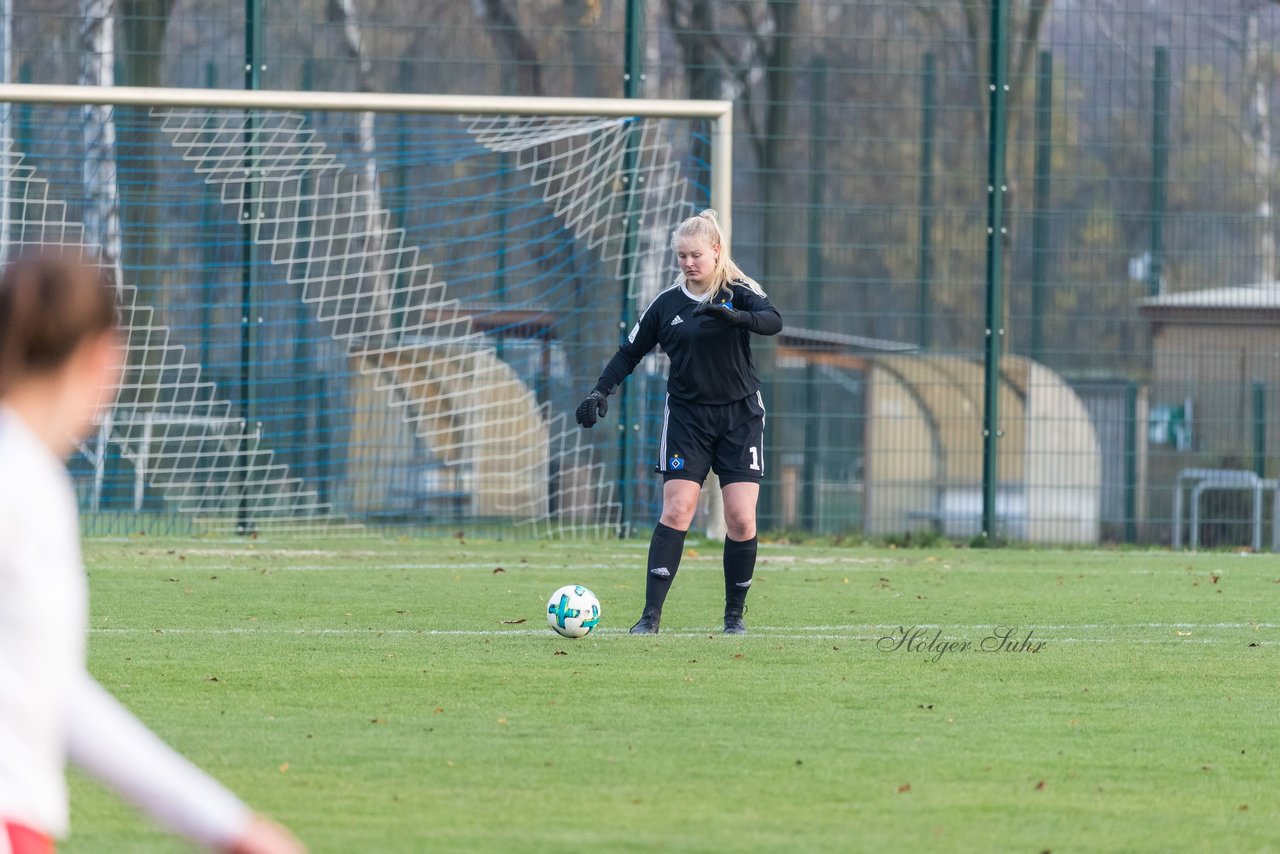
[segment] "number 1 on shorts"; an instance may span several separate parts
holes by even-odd
[[[752,445],[749,449],[752,459],[749,469],[759,471],[760,467],[758,449]]]

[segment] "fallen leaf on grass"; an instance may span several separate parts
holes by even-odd
[[[911,791],[911,784],[905,783],[898,787],[897,792],[900,793],[907,793]]]
[[[512,625],[517,625],[525,623],[527,620],[527,618],[519,618],[521,619],[509,620],[503,620],[501,624]]]
[[[499,566],[493,570],[493,574],[505,573],[507,571],[503,567]]]
[[[1037,791],[1043,791],[1046,787],[1046,781],[1042,779],[1034,786]]]

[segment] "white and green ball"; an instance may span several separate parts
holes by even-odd
[[[556,590],[548,600],[547,613],[548,622],[552,629],[562,636],[570,638],[580,638],[590,633],[599,623],[601,612],[599,600],[589,589],[580,585],[567,585]]]

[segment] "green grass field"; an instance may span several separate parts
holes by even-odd
[[[1247,851],[1280,850],[1280,731],[1277,727],[1280,560],[1270,555],[763,546],[744,638],[726,638],[717,631],[723,593],[718,547],[693,541],[655,639],[625,635],[642,602],[645,543],[564,544],[391,539],[229,541],[140,538],[86,544],[92,591],[91,668],[98,678],[166,738],[262,809],[284,820],[317,852],[516,851]],[[65,852],[184,851],[93,784],[73,777],[74,832]],[[603,602],[603,629],[582,641],[560,639],[545,626],[545,600],[554,588],[573,581],[591,586]],[[983,651],[1003,625],[1039,651]],[[937,634],[970,649],[921,650]],[[926,629],[916,641],[899,645],[898,627]]]

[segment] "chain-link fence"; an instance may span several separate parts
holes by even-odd
[[[650,0],[244,2],[16,3],[10,22],[9,80],[48,84],[102,80],[105,49],[115,84],[238,88],[246,83],[246,49],[255,47],[257,82],[265,89],[621,97],[641,97],[730,99],[735,107],[733,254],[766,288],[787,322],[781,337],[755,342],[770,418],[761,527],[829,533],[969,537],[982,532],[985,506],[1003,536],[1035,542],[1170,542],[1271,547],[1280,398],[1280,302],[1271,196],[1276,183],[1272,131],[1280,4],[1255,0],[1150,3],[1143,0],[878,0]],[[441,127],[380,114],[372,126],[382,206],[450,282],[478,336],[552,414],[562,414],[588,390],[611,346],[670,273],[669,259],[630,271],[632,288],[540,189],[538,168]],[[370,424],[352,378],[366,374],[302,309],[301,274],[255,254],[260,293],[274,342],[253,354],[255,379],[273,386],[249,413],[303,487],[349,518],[452,523],[501,516],[451,498],[474,490],[444,465],[439,442]],[[189,167],[151,115],[115,110],[123,272],[227,397],[229,418],[240,413],[239,279],[245,259],[235,209]],[[586,492],[582,501],[618,505],[616,521],[646,526],[656,513],[653,457],[662,392],[659,363],[628,383],[625,430],[580,438],[613,494]],[[70,201],[72,218],[89,209],[79,113],[16,105],[6,118],[16,149]],[[174,501],[137,477],[135,450],[114,461],[85,456],[76,469],[95,509],[163,513]],[[707,128],[693,123],[661,138],[683,186],[667,211],[672,217],[708,202]],[[303,117],[341,161],[356,171],[368,162],[368,137],[354,114]],[[992,55],[1008,70],[1002,110],[991,108]],[[1004,146],[1005,181],[988,193],[992,141]],[[990,333],[1002,358],[999,375],[983,371]],[[651,224],[646,246],[661,246],[665,225]]]

